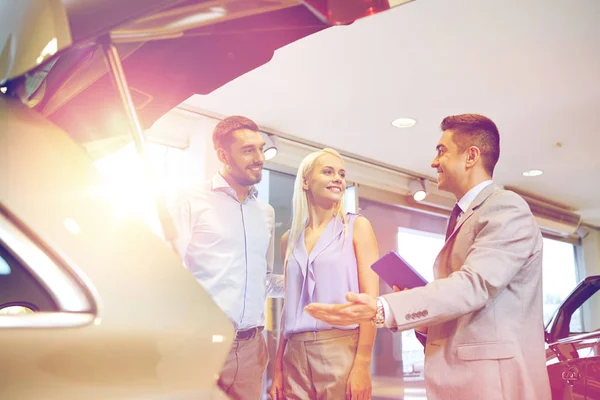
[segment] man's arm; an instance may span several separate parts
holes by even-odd
[[[495,204],[488,204],[487,208],[479,217],[478,226],[480,230],[476,234],[475,240],[469,249],[463,266],[447,278],[436,280],[423,287],[391,294],[384,296],[388,303],[393,314],[396,328],[402,330],[437,324],[451,320],[480,309],[493,300],[506,288],[534,252],[536,243],[539,238],[539,230],[526,202],[516,195],[509,193],[504,195]]]
[[[391,327],[398,330],[405,330],[433,325],[452,320],[482,308],[504,290],[514,277],[527,262],[528,258],[536,251],[536,244],[540,237],[539,229],[525,201],[513,193],[505,192],[502,198],[487,207],[483,214],[478,216],[478,230],[474,242],[470,247],[463,266],[447,278],[436,280],[425,286],[382,296],[389,304],[394,322]],[[365,294],[347,293],[347,304],[326,304],[312,303],[305,308],[312,316],[330,324],[347,325],[362,321],[368,321],[376,314],[376,300]]]
[[[391,328],[395,331],[397,330],[395,327],[395,320],[392,312],[389,305],[386,300],[382,297],[378,297],[381,301],[384,309],[385,325],[386,327]],[[415,329],[415,335],[417,340],[425,347],[427,339],[427,327],[420,327]],[[395,285],[393,287],[394,292],[398,292],[402,290]]]

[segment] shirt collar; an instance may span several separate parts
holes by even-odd
[[[234,189],[233,189],[219,172],[218,172],[213,175],[211,182],[212,191],[216,191],[220,190],[228,193],[233,196],[237,199],[237,195]],[[253,197],[258,197],[258,191],[255,186],[252,186],[249,191],[248,198]]]
[[[463,213],[468,210],[470,206],[473,201],[479,194],[483,189],[494,182],[491,180],[487,180],[480,183],[474,187],[469,190],[457,203]]]

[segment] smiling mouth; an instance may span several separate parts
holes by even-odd
[[[327,187],[327,189],[335,193],[341,193],[342,189],[338,187]]]
[[[258,166],[256,167],[249,167],[248,169],[253,172],[260,172],[263,168],[262,166]]]

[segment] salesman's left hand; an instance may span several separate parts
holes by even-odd
[[[364,293],[358,294],[349,291],[346,295],[347,304],[334,304],[312,303],[305,307],[305,311],[315,318],[323,321],[331,325],[339,325],[344,326],[364,322],[370,322],[376,313],[376,299]]]

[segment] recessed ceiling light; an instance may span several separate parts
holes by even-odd
[[[394,120],[390,123],[395,127],[400,128],[406,128],[414,126],[417,122],[415,119],[409,118],[399,118]]]
[[[523,176],[528,177],[534,177],[539,176],[543,174],[543,171],[539,170],[530,170],[522,173]]]

